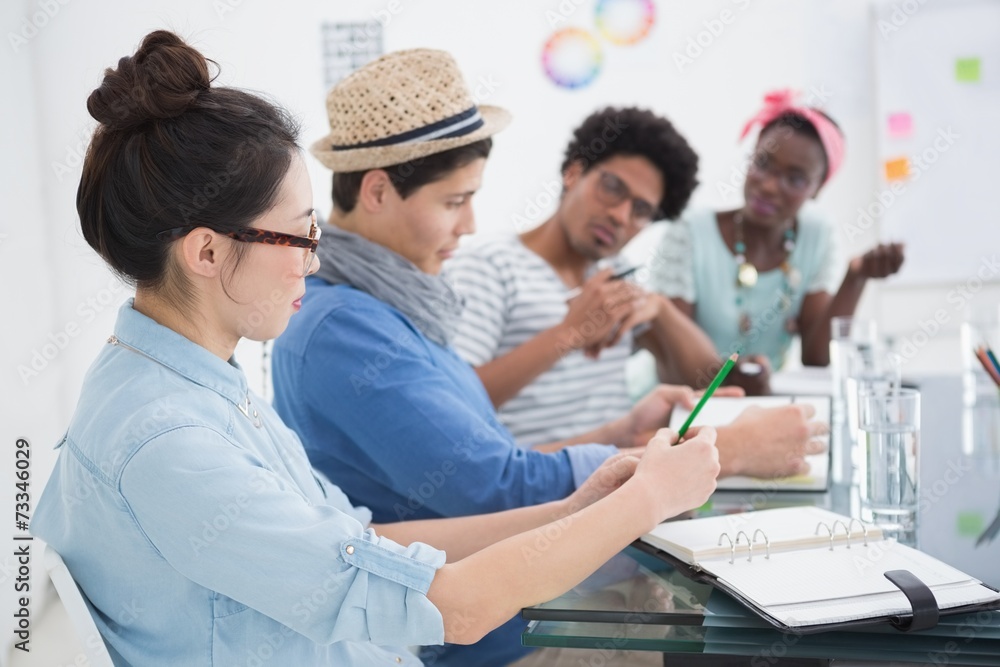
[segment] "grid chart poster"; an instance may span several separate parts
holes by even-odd
[[[327,91],[345,77],[359,68],[383,55],[383,25],[377,21],[363,22],[324,22],[321,26],[324,79],[324,86]]]
[[[861,226],[880,219],[882,241],[901,240],[907,244],[906,260],[897,280],[909,284],[946,284],[964,281],[976,276],[993,255],[986,251],[996,247],[998,157],[1000,150],[1000,3],[987,0],[954,0],[950,2],[877,2],[872,9],[876,89],[876,120],[879,161],[879,182],[865,209],[857,211]],[[1000,272],[978,276],[985,280],[1000,280]]]

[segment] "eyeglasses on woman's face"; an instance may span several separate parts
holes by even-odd
[[[748,170],[748,177],[758,179],[770,176],[776,178],[781,189],[791,195],[800,195],[808,191],[813,184],[814,178],[799,168],[782,169],[768,152],[761,150],[751,154]]]
[[[597,186],[595,190],[598,200],[603,204],[610,207],[616,207],[626,200],[630,200],[630,223],[635,226],[640,227],[645,225],[658,218],[660,214],[656,206],[641,198],[633,196],[631,191],[625,182],[612,172],[598,169]]]
[[[300,248],[305,250],[303,258],[303,276],[308,275],[315,258],[318,245],[321,235],[321,230],[318,225],[315,210],[311,215],[311,223],[308,237],[255,228],[244,228],[240,230],[229,232],[219,232],[224,235],[237,241],[248,243],[259,243],[278,246]],[[158,240],[171,241],[183,237],[196,227],[179,227],[166,230],[157,234]]]

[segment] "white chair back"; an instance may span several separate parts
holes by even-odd
[[[50,577],[72,623],[91,667],[114,667],[113,663],[83,596],[61,557],[51,546],[46,545],[43,554],[43,563]]]

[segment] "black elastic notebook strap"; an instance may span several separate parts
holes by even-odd
[[[912,617],[902,616],[890,617],[890,621],[893,626],[902,631],[916,631],[931,628],[937,625],[940,613],[935,597],[929,587],[909,571],[902,570],[885,571],[884,576],[901,590],[910,602],[913,611]]]

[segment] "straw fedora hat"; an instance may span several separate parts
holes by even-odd
[[[508,125],[511,115],[502,108],[475,104],[453,59],[447,52],[427,49],[414,49],[389,53],[357,70],[333,87],[327,97],[327,109],[331,130],[327,136],[313,143],[309,150],[323,164],[334,171],[349,172],[387,167],[473,143],[491,136]]]

